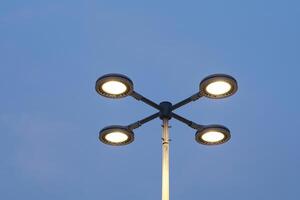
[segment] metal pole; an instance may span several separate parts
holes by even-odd
[[[163,119],[163,124],[162,143],[162,200],[169,200],[169,140],[170,142],[169,136],[169,132],[168,119]]]

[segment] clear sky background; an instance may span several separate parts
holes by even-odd
[[[94,90],[95,81],[103,74],[114,72],[126,74],[134,81],[135,89],[158,103],[167,100],[174,103],[196,92],[200,81],[209,74],[218,73],[230,74],[238,80],[239,90],[235,96],[221,100],[202,99],[178,110],[179,114],[203,124],[224,124],[232,131],[232,139],[224,145],[213,147],[200,145],[194,141],[195,131],[171,119],[171,199],[248,200],[259,199],[286,200],[298,200],[300,195],[299,185],[300,173],[299,129],[300,117],[300,86],[299,82],[300,64],[300,3],[296,0],[263,0],[241,1],[237,0],[181,1],[160,1],[42,0],[3,0],[0,6],[0,136],[0,199],[11,200],[27,199],[34,200],[121,200],[152,200],[161,198],[161,121],[155,120],[135,131],[136,138],[133,144],[123,147],[113,147],[101,144],[98,139],[98,131],[109,124],[127,125],[156,111],[131,98],[112,100],[101,97]]]

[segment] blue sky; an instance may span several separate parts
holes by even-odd
[[[300,1],[255,0],[251,1],[149,1],[53,0],[49,1],[33,0],[23,1],[3,0],[0,7],[0,84],[1,94],[0,117],[0,198],[10,200],[24,199],[39,200],[67,199],[78,200],[86,199],[93,200],[99,199],[112,200],[122,199],[139,200],[161,199],[161,121],[155,120],[134,131],[137,139],[131,145],[115,148],[100,143],[97,138],[99,130],[105,126],[113,124],[126,125],[153,113],[153,109],[131,98],[112,100],[100,97],[94,90],[95,81],[101,75],[113,72],[126,74],[133,80],[137,91],[159,103],[166,100],[174,103],[196,92],[200,81],[209,74],[218,73],[230,74],[238,80],[239,90],[235,96],[220,100],[203,99],[178,110],[180,114],[202,124],[223,124],[231,130],[232,139],[224,145],[213,147],[206,147],[195,142],[193,130],[171,119],[171,200],[190,199],[239,199],[248,200],[253,199],[294,200],[299,199],[300,157],[299,145],[300,135],[297,127],[300,122],[299,93],[300,53]]]

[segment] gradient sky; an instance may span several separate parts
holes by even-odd
[[[0,119],[0,199],[11,200],[27,199],[32,200],[120,200],[152,200],[161,198],[161,121],[155,120],[135,131],[136,139],[131,145],[120,147],[111,147],[98,142],[98,132],[102,127],[113,124],[126,125],[155,112],[155,110],[131,98],[112,100],[101,97],[94,90],[95,81],[103,74],[114,72],[126,74],[134,81],[136,90],[158,103],[167,100],[174,103],[196,92],[200,81],[206,76],[215,73],[224,73],[232,75],[239,81],[239,91],[235,96],[220,100],[203,99],[178,110],[177,113],[202,124],[223,124],[231,130],[232,139],[224,145],[213,147],[200,145],[194,141],[195,131],[171,119],[171,200],[196,199],[219,200],[266,200],[298,200],[300,195],[299,185],[300,173],[299,125],[300,121],[300,86],[299,82],[300,66],[300,1],[253,0],[249,1],[228,0],[192,1],[149,1],[53,0],[3,0],[0,7],[0,88],[1,92]]]

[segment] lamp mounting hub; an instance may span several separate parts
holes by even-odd
[[[172,103],[171,103],[167,101],[164,101],[159,104],[160,108],[160,112],[159,115],[160,119],[171,119],[172,117]]]

